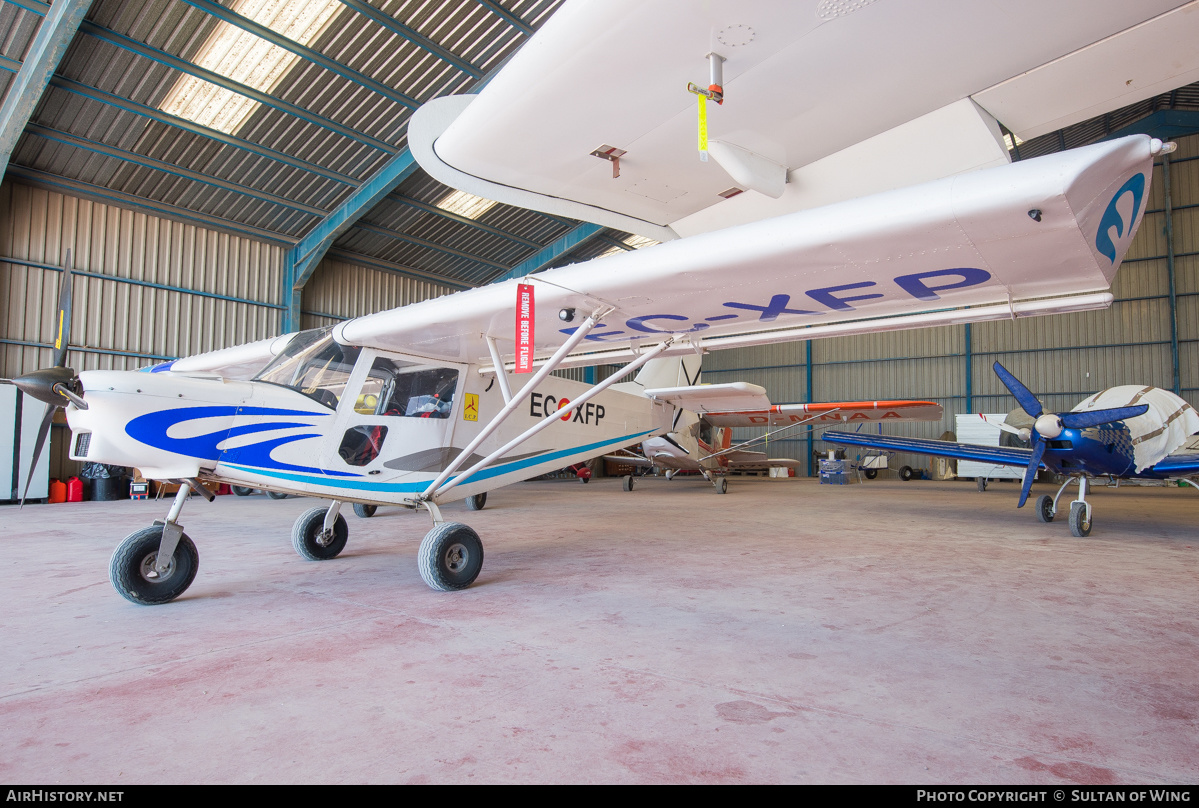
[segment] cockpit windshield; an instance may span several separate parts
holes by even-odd
[[[336,409],[360,352],[358,347],[340,345],[333,339],[330,328],[308,330],[300,333],[253,379],[294,389],[330,409]]]

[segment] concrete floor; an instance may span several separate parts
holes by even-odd
[[[388,507],[366,521],[349,514],[350,542],[342,557],[320,563],[301,561],[289,544],[291,522],[312,500],[225,497],[188,503],[182,520],[200,550],[200,574],[180,601],[161,607],[136,607],[117,596],[107,581],[108,556],[121,537],[165,514],[166,501],[1,507],[0,781],[33,783],[684,782],[1143,784],[1199,782],[1199,498],[1193,490],[1142,488],[1095,491],[1096,525],[1090,539],[1073,539],[1063,521],[1039,524],[1030,508],[1015,510],[1016,485],[999,483],[980,495],[972,483],[878,481],[839,488],[802,481],[733,478],[726,497],[695,481],[648,480],[626,495],[617,480],[524,483],[495,493],[482,513],[449,505],[445,517],[468,522],[482,535],[488,557],[478,583],[463,593],[436,593],[420,582],[414,557],[428,516]]]

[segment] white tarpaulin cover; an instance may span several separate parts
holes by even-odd
[[[1138,473],[1154,465],[1186,443],[1189,436],[1199,430],[1199,413],[1183,399],[1166,390],[1135,385],[1126,385],[1106,389],[1080,402],[1073,411],[1077,412],[1145,404],[1150,407],[1145,414],[1124,421],[1131,434],[1136,469]]]

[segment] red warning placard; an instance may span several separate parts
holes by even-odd
[[[533,286],[529,284],[518,284],[516,316],[516,362],[515,373],[530,373],[533,369],[534,322],[535,316],[534,295]]]

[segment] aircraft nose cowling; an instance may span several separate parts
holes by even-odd
[[[71,459],[137,468],[148,478],[161,479],[192,477],[216,464],[220,441],[232,425],[237,406],[246,398],[245,384],[127,371],[85,371],[79,374],[84,397],[90,406],[86,411],[68,407],[67,419],[75,435],[88,434],[87,440],[73,439]]]
[[[1060,436],[1064,428],[1061,420],[1056,414],[1050,413],[1039,416],[1034,425],[1035,431],[1042,437],[1046,439],[1054,439]]]

